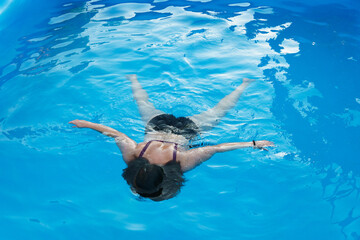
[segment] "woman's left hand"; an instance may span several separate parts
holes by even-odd
[[[265,148],[263,147],[271,147],[275,146],[273,142],[265,140],[261,140],[259,141],[253,141],[254,147],[255,148],[264,150],[269,151]]]

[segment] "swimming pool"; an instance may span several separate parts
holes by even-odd
[[[61,1],[47,2],[40,0],[29,2],[13,0],[0,4],[0,100],[0,158],[2,163],[0,178],[0,235],[2,239],[124,239],[129,237],[167,239],[360,239],[359,165],[360,101],[359,3],[355,1],[286,1],[255,1],[243,2],[226,0],[156,1]],[[162,202],[140,201],[132,194],[121,175],[124,165],[119,151],[111,139],[87,130],[72,129],[66,122],[75,119],[84,119],[108,125],[123,132],[139,142],[143,139],[144,129],[125,74],[136,73],[156,107],[179,116],[196,114],[211,107],[240,84],[243,77],[258,79],[247,90],[236,106],[215,129],[203,135],[200,141],[205,144],[262,139],[274,141],[277,146],[269,151],[239,150],[218,155],[186,175],[187,181],[178,197]]]

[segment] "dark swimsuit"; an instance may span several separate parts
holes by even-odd
[[[158,132],[172,133],[173,134],[185,136],[184,137],[189,140],[192,140],[198,136],[200,131],[198,126],[189,118],[185,117],[175,117],[174,115],[170,114],[162,114],[157,116],[156,116],[149,121],[145,129],[145,134],[155,131]]]
[[[160,140],[152,140],[146,143],[146,144],[140,153],[139,157],[143,157],[144,154],[147,149],[151,143],[151,142],[155,141],[165,143],[173,143],[175,144],[173,152],[173,159],[170,161],[176,162],[176,156],[178,144],[173,142],[164,141]]]

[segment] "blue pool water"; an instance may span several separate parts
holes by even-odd
[[[203,0],[175,1],[157,0],[117,1],[93,0],[87,1],[1,0],[0,9],[0,238],[8,240],[27,239],[156,239],[340,239],[360,240],[360,160],[359,156],[360,116],[360,44],[359,1],[263,1]],[[246,91],[235,108],[229,112],[215,129],[202,135],[201,142],[208,144],[265,139],[275,142],[276,147],[267,152],[248,149],[219,154],[184,176],[188,179],[179,196],[163,202],[142,201],[132,194],[121,175],[124,164],[113,140],[90,130],[71,128],[66,122],[75,119],[83,119],[104,124],[122,131],[138,142],[143,141],[144,129],[125,74],[135,73],[157,108],[180,116],[197,114],[210,108],[242,82],[243,77],[257,79]]]

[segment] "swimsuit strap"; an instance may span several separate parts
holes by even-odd
[[[177,143],[165,141],[159,140],[152,140],[146,143],[146,144],[140,153],[139,157],[142,157],[147,149],[151,143],[152,141],[156,141],[166,143],[173,143],[175,144],[173,152],[173,157],[172,161],[176,162],[176,156],[178,145]]]
[[[174,147],[173,154],[173,160],[171,161],[176,162],[176,158],[177,148],[178,144],[176,142]]]
[[[142,150],[139,156],[140,157],[142,157],[145,152],[151,143],[153,141],[151,141],[147,142],[147,143]]]

